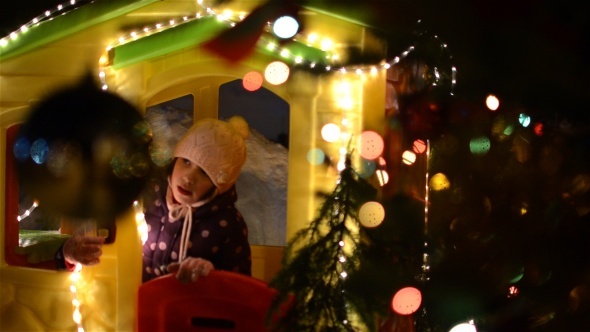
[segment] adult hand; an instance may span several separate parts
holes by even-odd
[[[214,270],[214,266],[210,261],[200,258],[189,257],[179,263],[173,263],[169,264],[167,268],[168,272],[172,273],[176,273],[176,278],[183,283],[193,282],[197,280],[202,276],[207,276],[211,270]]]
[[[101,248],[104,243],[105,239],[104,237],[94,236],[87,236],[80,234],[74,234],[63,244],[63,251],[64,257],[68,263],[73,264],[79,263],[83,265],[94,265],[99,263],[102,252]]]

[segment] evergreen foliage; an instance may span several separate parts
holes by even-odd
[[[272,329],[283,331],[351,331],[370,330],[374,315],[373,307],[359,301],[359,296],[350,292],[347,286],[347,277],[359,271],[361,259],[361,236],[359,232],[360,226],[358,211],[361,205],[375,197],[376,191],[368,182],[360,177],[352,167],[349,153],[335,189],[330,195],[321,194],[326,200],[319,210],[317,217],[311,221],[308,227],[301,230],[291,239],[287,245],[283,259],[283,267],[271,281],[270,286],[278,290],[279,294],[273,303],[269,312],[269,317],[280,308],[288,308],[282,316],[273,323]]]

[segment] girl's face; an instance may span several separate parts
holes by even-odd
[[[182,158],[176,158],[175,164],[171,176],[171,186],[173,195],[176,201],[182,204],[192,204],[200,201],[204,199],[206,194],[210,193],[214,187],[213,183],[204,171],[198,166],[189,160]]]

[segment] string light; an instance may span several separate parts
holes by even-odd
[[[42,13],[23,25],[18,29],[10,33],[6,36],[0,40],[0,47],[4,47],[8,45],[12,41],[16,41],[21,34],[27,33],[30,29],[38,27],[40,23],[45,21],[50,20],[58,16],[66,13],[84,3],[84,1],[80,2],[80,3],[75,0],[71,0],[67,2],[60,4],[53,9],[47,10]],[[87,0],[86,2],[92,2]]]
[[[428,238],[428,227],[429,201],[429,174],[428,170],[429,168],[430,146],[430,140],[426,140],[426,162],[425,169],[426,167],[425,178],[425,183],[424,206],[424,232],[425,238]],[[422,272],[419,279],[423,282],[430,280],[428,273],[430,269],[430,259],[428,253],[428,243],[426,240],[424,243],[424,247],[422,268]]]
[[[20,222],[26,218],[34,211],[37,206],[38,208],[38,202],[36,201],[34,201],[29,209],[25,210],[25,212],[17,217],[17,221]]]
[[[78,283],[81,278],[81,274],[82,266],[80,263],[76,263],[74,271],[70,275],[70,290],[72,294],[73,315],[72,317],[77,326],[77,332],[85,332],[82,324],[82,316],[80,310],[81,303],[78,298]]]

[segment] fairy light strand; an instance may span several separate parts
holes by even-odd
[[[81,303],[78,297],[78,284],[81,278],[81,274],[82,266],[80,263],[76,263],[74,271],[71,272],[70,277],[70,290],[72,294],[72,300],[73,312],[72,319],[76,324],[77,328],[77,332],[85,332],[84,328],[82,324],[82,315],[80,311]]]
[[[326,38],[321,38],[315,32],[305,35],[298,33],[293,37],[293,41],[300,41],[308,46],[317,48],[326,52],[325,63],[323,70],[327,72],[347,70],[345,71],[353,71],[359,75],[374,74],[380,70],[385,70],[398,63],[415,50],[415,46],[411,46],[399,56],[394,57],[391,61],[383,60],[377,65],[373,64],[356,66],[339,66],[338,61],[340,57],[336,54],[330,52],[330,48],[334,43]],[[221,21],[227,22],[230,27],[247,17],[245,13],[234,14],[231,10],[219,14],[212,8],[205,5],[203,0],[197,0],[197,5],[201,8],[192,17],[186,16],[167,19],[150,27],[145,27],[140,31],[131,31],[127,36],[119,38],[107,47],[107,51],[112,48],[129,42],[138,40],[151,34],[166,30],[201,18],[215,16]],[[38,27],[41,22],[52,19],[57,16],[65,14],[85,3],[93,1],[82,1],[70,0],[53,9],[47,10],[0,40],[0,48],[8,45],[11,40],[16,40],[21,34],[26,33],[29,29]],[[277,56],[293,62],[293,66],[305,66],[310,69],[317,69],[318,61],[307,61],[302,55],[296,54],[285,48],[279,49],[271,38],[261,37],[259,46],[266,47],[271,51],[276,52]],[[456,76],[457,72],[455,66],[451,66],[450,80],[451,84],[451,96],[457,81]],[[102,64],[99,75],[103,90],[107,90],[106,77]],[[440,79],[440,68],[434,67],[435,79],[433,85],[436,85]],[[448,52],[447,45],[434,36],[433,39],[439,42],[441,49]],[[265,29],[270,30],[270,21]]]
[[[31,206],[31,207],[24,211],[22,215],[17,216],[17,221],[20,222],[27,218],[38,206],[39,205],[37,201],[34,201]]]
[[[423,260],[421,277],[420,278],[422,282],[428,281],[429,279],[428,273],[430,269],[430,258],[428,254],[428,243],[427,239],[428,233],[428,225],[429,203],[429,173],[428,169],[429,165],[430,147],[430,140],[426,140],[426,162],[425,182],[424,209],[424,233],[425,237],[424,244]]]

